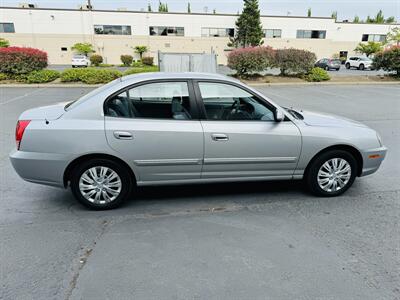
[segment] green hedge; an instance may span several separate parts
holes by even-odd
[[[41,70],[37,71],[34,71],[28,74],[26,80],[27,83],[44,83],[51,82],[55,80],[60,77],[60,73],[58,71],[52,70]]]
[[[9,76],[5,73],[0,73],[0,81],[9,79]]]
[[[330,80],[330,77],[327,71],[321,68],[317,67],[316,67],[312,69],[311,70],[305,77],[306,80],[312,82],[317,82]]]
[[[144,67],[139,67],[131,68],[125,71],[123,74],[125,76],[133,74],[143,73],[150,72],[158,72],[159,70],[158,66],[148,66]]]
[[[113,69],[101,69],[88,68],[84,69],[68,69],[64,70],[61,74],[61,82],[78,82],[80,81],[89,84],[107,83],[117,78],[122,76],[122,73],[117,70]]]

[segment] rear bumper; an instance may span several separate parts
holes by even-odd
[[[45,153],[27,152],[14,150],[10,154],[10,160],[17,174],[23,179],[30,182],[47,185],[60,187],[64,187],[63,181],[64,171],[70,160],[70,155],[60,154]]]
[[[383,146],[383,147],[373,149],[369,149],[365,151],[362,152],[363,164],[363,168],[361,173],[360,176],[364,176],[372,174],[376,172],[379,168],[384,159],[385,159],[387,151],[387,148]]]

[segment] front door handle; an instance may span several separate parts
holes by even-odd
[[[217,141],[228,141],[229,139],[228,135],[220,133],[216,133],[211,135],[212,140]]]
[[[114,137],[118,139],[125,140],[129,140],[133,139],[133,135],[129,132],[123,131],[115,131],[114,133]]]

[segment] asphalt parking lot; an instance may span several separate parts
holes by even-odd
[[[400,140],[400,85],[292,86],[256,87],[280,105],[339,114],[365,123],[378,131],[389,150],[388,155],[381,168],[376,174],[358,179],[347,193],[337,198],[319,198],[311,196],[304,191],[300,182],[280,182],[141,188],[133,199],[120,209],[103,212],[88,211],[75,202],[70,191],[27,183],[19,178],[10,165],[8,154],[15,145],[14,137],[15,123],[19,114],[28,108],[75,99],[88,92],[89,88],[0,88],[0,299],[375,299],[400,299]]]

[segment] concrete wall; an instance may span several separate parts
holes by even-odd
[[[149,47],[150,51],[149,55],[156,57],[159,50],[166,52],[181,52],[198,53],[215,51],[218,56],[218,64],[226,64],[226,55],[229,50],[227,46],[229,39],[221,37],[201,37],[201,27],[234,28],[237,15],[190,14],[104,11],[55,10],[47,9],[20,9],[0,8],[0,16],[1,22],[13,22],[16,33],[0,33],[1,37],[8,39],[12,45],[28,46],[42,49],[48,52],[50,64],[68,64],[73,54],[70,47],[77,42],[88,42],[93,44],[97,52],[102,55],[107,63],[120,64],[120,54],[133,54],[133,47],[137,45],[145,45]],[[282,38],[274,39],[265,39],[265,45],[269,45],[275,48],[287,48],[291,47],[310,50],[316,53],[318,57],[329,57],[340,51],[347,51],[353,55],[353,50],[360,41],[363,34],[385,34],[398,25],[337,23],[334,19],[326,18],[287,17],[263,16],[261,19],[264,29],[282,29]],[[132,35],[94,35],[93,25],[130,25],[132,29]],[[179,26],[185,28],[185,37],[167,36],[149,36],[149,26]],[[296,39],[296,33],[298,29],[311,30],[326,30],[326,39]],[[61,51],[61,47],[66,47],[68,51]]]

